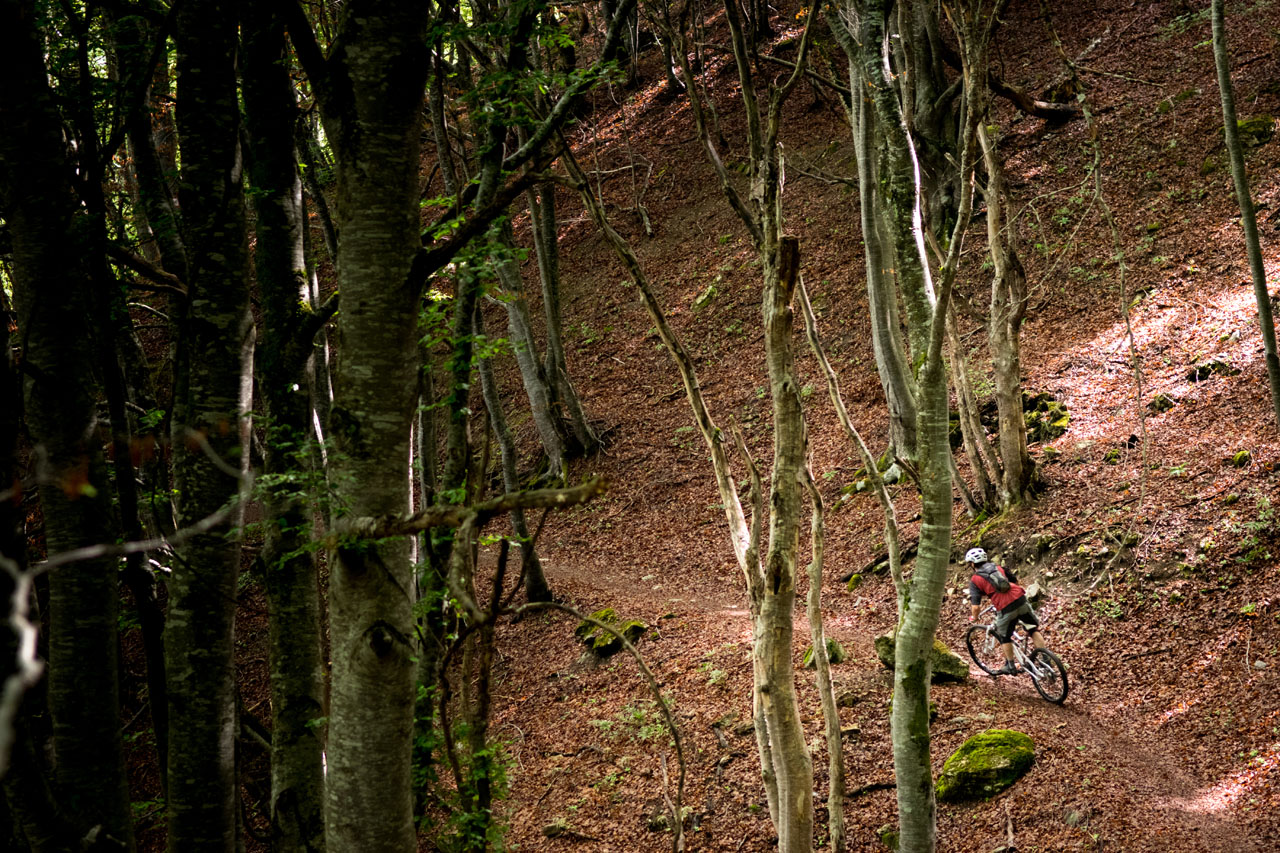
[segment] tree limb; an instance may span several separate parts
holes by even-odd
[[[117,244],[107,244],[107,256],[120,265],[148,279],[150,285],[134,285],[142,289],[148,289],[175,294],[184,298],[189,294],[184,282],[176,276],[159,268],[132,252]]]

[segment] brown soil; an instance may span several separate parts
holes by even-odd
[[[1072,695],[1061,709],[1039,699],[1025,679],[994,681],[974,669],[969,684],[936,688],[935,766],[968,736],[989,727],[1020,728],[1037,740],[1037,761],[1026,779],[992,802],[939,808],[941,849],[986,852],[1005,842],[1009,821],[1020,850],[1264,851],[1280,843],[1279,576],[1273,554],[1277,458],[1259,337],[1228,172],[1200,176],[1201,163],[1221,151],[1219,106],[1206,17],[1169,2],[1123,8],[1085,1],[1055,19],[1068,53],[1080,58],[1102,133],[1104,187],[1128,265],[1122,292],[1111,240],[1087,169],[1093,158],[1083,120],[1055,127],[1000,105],[998,114],[1033,294],[1023,341],[1026,386],[1052,392],[1072,413],[1057,461],[1042,465],[1048,489],[1032,507],[988,523],[969,522],[957,502],[956,547],[984,534],[1020,557],[1034,534],[1058,537],[1063,543],[1022,571],[1048,581],[1052,595],[1043,608],[1051,642],[1071,668]],[[621,268],[567,195],[562,201],[570,367],[592,411],[611,431],[609,449],[575,467],[574,476],[603,475],[612,483],[605,498],[550,520],[539,544],[557,593],[587,612],[607,605],[656,628],[639,646],[676,705],[687,757],[690,850],[767,850],[772,842],[752,736],[731,733],[750,713],[749,620],[711,471],[673,368]],[[741,422],[757,459],[770,459],[769,413],[759,321],[759,278],[746,237],[719,194],[683,101],[664,101],[659,68],[648,64],[638,90],[600,92],[594,117],[579,127],[580,156],[605,179],[614,222],[633,242],[699,372],[714,417]],[[670,834],[649,832],[644,818],[663,798],[663,755],[674,786],[675,760],[667,735],[655,733],[646,689],[629,660],[583,664],[568,619],[547,614],[506,628],[494,728],[512,744],[511,840],[527,850],[669,850]],[[853,174],[851,139],[838,104],[800,89],[788,109],[786,212],[855,423],[878,445],[887,425],[870,351],[855,193],[803,173]],[[845,747],[851,789],[893,780],[885,704],[891,685],[870,644],[894,622],[891,583],[875,577],[850,594],[835,578],[866,565],[882,547],[878,506],[865,494],[841,500],[859,463],[836,424],[803,338],[796,336],[814,463],[827,505],[826,627],[852,658],[835,669],[837,690],[858,696],[841,720],[861,730]],[[1228,4],[1240,116],[1280,111],[1275,8]],[[1016,2],[997,51],[1003,76],[1038,93],[1061,73],[1034,3]],[[848,799],[850,850],[880,850],[876,829],[897,821],[893,790],[878,789]],[[816,758],[816,805],[824,821],[825,765],[814,679],[804,672],[797,679]],[[713,61],[710,76],[727,140],[741,139],[732,70]],[[1249,154],[1255,197],[1268,206],[1279,190],[1277,142]],[[940,637],[959,649],[968,621],[960,574],[945,605]],[[976,225],[960,287],[980,302],[989,283],[979,266],[986,229]],[[1228,360],[1243,373],[1191,384],[1184,374],[1211,356]],[[1131,301],[1134,339],[1142,359],[1142,394],[1138,398],[1120,307]],[[634,163],[655,236],[647,239],[635,214],[628,169]],[[906,487],[896,487],[900,518],[911,519],[919,505]],[[1179,405],[1157,416],[1145,409],[1157,392],[1175,396]],[[1147,451],[1127,446],[1141,413],[1146,414]],[[797,611],[796,663],[807,644],[803,612]],[[702,311],[691,305],[714,281],[718,294]],[[551,840],[541,830],[556,821],[574,830]],[[1252,453],[1244,469],[1228,462],[1242,448]],[[1262,210],[1264,243],[1277,226]],[[532,453],[532,426],[516,424]]]

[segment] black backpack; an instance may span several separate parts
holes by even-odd
[[[988,581],[995,590],[1002,593],[1010,590],[1011,585],[1002,568],[993,562],[986,562],[976,569],[976,573]]]

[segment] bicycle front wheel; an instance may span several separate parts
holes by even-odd
[[[968,630],[965,640],[968,651],[974,662],[985,672],[991,675],[996,675],[1006,662],[999,642],[986,625],[975,625]]]
[[[1052,703],[1061,705],[1066,699],[1069,687],[1066,668],[1058,656],[1046,649],[1033,649],[1030,659],[1031,665],[1028,669],[1036,689],[1043,698]]]

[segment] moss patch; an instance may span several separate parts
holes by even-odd
[[[589,621],[582,621],[575,630],[575,635],[587,648],[590,653],[600,658],[608,657],[622,650],[624,645],[614,633],[603,629]],[[590,614],[590,618],[610,626],[625,637],[628,642],[635,643],[648,628],[644,622],[637,620],[621,620],[613,607],[607,607]]]
[[[990,729],[970,738],[945,762],[936,786],[938,800],[951,802],[989,798],[1008,788],[1026,773],[1034,761],[1034,741],[1025,733],[1004,729]]]
[[[833,638],[827,637],[826,642],[827,653],[830,664],[835,665],[845,662],[848,658],[846,651],[840,643]],[[803,666],[808,669],[816,669],[816,662],[814,658],[814,650],[811,644],[806,650],[803,657]]]

